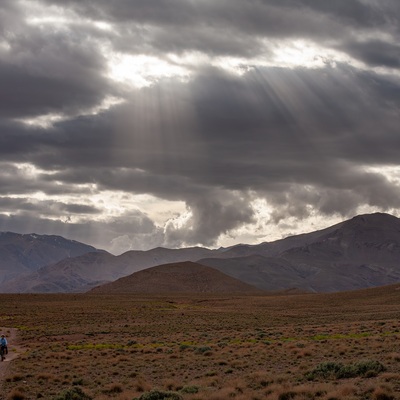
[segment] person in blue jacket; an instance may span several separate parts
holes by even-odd
[[[8,354],[8,346],[7,339],[6,339],[4,334],[2,334],[0,340],[0,345],[2,352],[3,358],[5,358],[4,355],[7,354]]]

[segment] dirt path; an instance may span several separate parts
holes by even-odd
[[[8,355],[6,355],[6,359],[2,362],[0,362],[0,386],[1,386],[6,376],[10,361],[16,358],[22,353],[23,353],[24,349],[19,345],[17,337],[17,329],[13,328],[6,328],[0,327],[0,334],[4,334],[6,336],[8,343]]]

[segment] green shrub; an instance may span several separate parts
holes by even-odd
[[[168,391],[164,391],[154,390],[147,393],[142,394],[139,399],[140,400],[182,400],[183,398],[182,396],[175,392]]]
[[[385,368],[380,362],[371,360],[364,360],[344,367],[337,378],[349,378],[358,376],[365,377],[372,377],[378,375],[378,373],[385,371]]]
[[[74,388],[66,390],[59,395],[53,400],[92,400],[92,398],[82,391],[83,390],[77,387],[74,387]]]
[[[312,371],[306,374],[306,378],[310,380],[321,378],[323,379],[336,378],[339,371],[343,368],[343,364],[339,363],[331,362],[323,362],[315,367]]]
[[[185,386],[179,391],[182,393],[193,394],[198,393],[199,389],[197,386]]]
[[[203,354],[207,352],[212,350],[211,347],[205,346],[201,346],[203,347],[198,347],[195,349],[195,353],[198,354]]]
[[[321,379],[341,379],[357,377],[372,377],[385,370],[385,368],[380,362],[371,360],[365,360],[346,365],[341,363],[329,362],[325,362],[320,364],[310,372],[306,374],[306,378],[310,380]]]

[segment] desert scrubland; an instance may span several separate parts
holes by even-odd
[[[1,392],[4,399],[137,399],[146,400],[169,399],[227,399],[246,400],[269,399],[283,400],[290,399],[369,399],[380,400],[400,398],[400,294],[399,285],[347,293],[255,296],[215,295],[135,295],[65,294],[61,295],[23,294],[0,295],[1,308],[0,325],[3,329],[18,328],[18,343],[10,344],[10,352],[16,344],[25,349],[18,358],[8,363]]]

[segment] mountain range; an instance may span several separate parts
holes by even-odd
[[[145,292],[143,281],[145,274],[139,272],[153,267],[161,266],[151,272],[161,275],[162,271],[171,268],[171,264],[185,262],[179,272],[191,267],[192,275],[182,273],[173,273],[175,282],[170,288],[172,292],[180,285],[190,288],[187,284],[187,275],[197,280],[201,268],[208,267],[218,272],[218,280],[223,273],[228,283],[233,278],[263,291],[273,291],[293,289],[311,292],[331,292],[381,286],[400,282],[400,219],[390,214],[376,213],[357,216],[328,228],[275,241],[252,245],[239,244],[235,246],[213,250],[199,247],[176,249],[157,248],[146,251],[129,251],[117,257],[111,254],[77,242],[54,236],[24,235],[0,233],[0,292],[85,292],[95,287],[132,275],[131,279],[123,282],[125,292],[129,285]],[[153,277],[152,288],[162,285]],[[118,284],[114,284],[112,290],[118,291]],[[195,266],[186,262],[196,262]],[[183,285],[184,274],[186,281]]]

